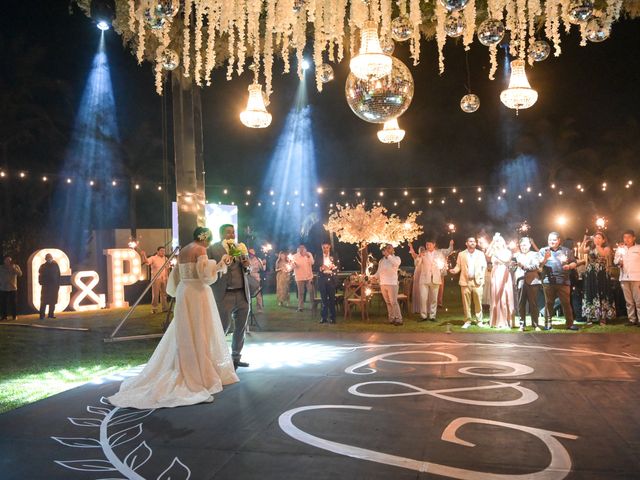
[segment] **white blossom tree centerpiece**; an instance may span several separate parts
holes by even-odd
[[[369,244],[390,244],[396,246],[405,241],[409,242],[414,240],[423,233],[422,227],[416,223],[416,219],[422,212],[411,212],[404,220],[395,214],[388,214],[386,208],[381,206],[374,206],[370,209],[366,209],[361,203],[353,206],[336,204],[335,209],[330,210],[328,220],[324,227],[328,232],[335,234],[340,242],[358,245],[361,269],[361,274],[363,278],[367,275],[368,249]]]

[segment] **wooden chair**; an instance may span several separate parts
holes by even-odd
[[[403,305],[404,305],[406,313],[409,314],[410,310],[409,306],[411,302],[412,282],[413,281],[411,277],[403,279],[400,283],[400,287],[398,295],[398,302],[402,310]]]
[[[352,307],[359,307],[361,312],[361,317],[363,321],[368,319],[368,306],[369,300],[365,294],[364,296],[364,288],[366,288],[366,283],[362,283],[352,284],[348,279],[344,285],[344,299],[343,303],[344,309],[344,318],[346,319],[350,318]]]

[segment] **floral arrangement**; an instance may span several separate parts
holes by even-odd
[[[553,45],[555,57],[561,54],[561,30],[567,33],[574,27],[580,31],[582,45],[587,44],[587,20],[577,21],[572,15],[575,1],[569,0],[470,0],[463,2],[448,0],[419,1],[412,0],[243,0],[115,0],[114,28],[131,48],[140,63],[145,59],[155,62],[156,86],[158,93],[162,93],[163,70],[173,70],[180,62],[184,76],[191,76],[198,86],[210,85],[213,68],[226,66],[227,78],[244,73],[249,57],[258,78],[261,70],[265,80],[267,97],[271,95],[274,55],[280,56],[284,62],[283,73],[289,72],[291,52],[296,55],[298,76],[302,77],[302,57],[310,39],[313,60],[317,67],[327,62],[340,63],[346,55],[355,56],[358,33],[366,21],[373,20],[378,24],[381,38],[390,38],[393,20],[402,17],[411,30],[407,39],[414,65],[420,62],[420,38],[436,39],[439,56],[439,73],[444,71],[444,47],[448,36],[459,36],[465,49],[469,49],[480,26],[487,19],[501,21],[510,38],[511,55],[526,58],[536,41],[544,37]],[[592,10],[589,19],[595,19],[597,29],[606,39],[613,25],[623,14],[634,18],[640,16],[640,3],[635,0],[596,0],[584,3]],[[491,67],[489,73],[491,79],[497,68],[497,43],[480,48],[488,48]],[[453,15],[462,23],[462,32],[456,35],[446,33]],[[85,13],[91,15],[91,0],[74,0]],[[322,90],[322,68],[315,68],[317,90]],[[168,54],[178,61],[164,62]]]
[[[356,244],[362,246],[372,244],[389,244],[396,246],[405,241],[413,241],[423,233],[422,227],[416,223],[416,218],[423,212],[412,212],[404,220],[394,214],[388,215],[385,207],[375,206],[368,210],[361,204],[353,206],[344,206],[337,204],[335,209],[330,211],[328,222],[323,226],[327,231],[335,234],[341,242]]]
[[[244,243],[237,243],[233,240],[224,240],[223,243],[227,246],[228,254],[232,257],[237,257],[248,256],[248,249]]]

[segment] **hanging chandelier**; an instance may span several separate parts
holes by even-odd
[[[392,61],[391,57],[383,53],[378,36],[378,29],[375,21],[366,21],[361,31],[361,41],[359,53],[351,59],[350,64],[351,72],[358,78],[364,80],[375,80],[390,74],[392,69]]]
[[[384,123],[383,129],[377,132],[378,139],[383,143],[400,143],[403,139],[405,135],[405,130],[401,129],[398,124],[397,117]]]
[[[532,89],[526,76],[525,69],[525,62],[521,59],[516,59],[511,62],[511,73],[509,85],[507,89],[502,91],[500,95],[500,99],[503,104],[509,108],[516,110],[516,116],[519,110],[529,108],[537,102],[538,94],[536,90]]]
[[[272,120],[272,116],[266,109],[262,91],[262,87],[259,83],[255,82],[248,87],[249,95],[246,109],[240,113],[240,121],[246,126],[250,128],[265,128],[269,126]]]

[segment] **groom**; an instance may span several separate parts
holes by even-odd
[[[240,360],[244,341],[250,306],[249,282],[247,276],[250,270],[249,259],[245,256],[234,257],[225,274],[221,274],[216,282],[211,286],[221,318],[223,328],[226,335],[233,319],[234,327],[232,342],[232,356],[235,368],[249,366],[249,364]],[[209,246],[207,250],[208,257],[219,262],[224,254],[229,254],[230,244],[235,244],[235,230],[232,224],[223,224],[219,230],[221,241]]]

